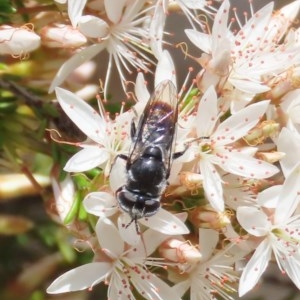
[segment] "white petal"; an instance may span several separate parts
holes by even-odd
[[[300,261],[299,252],[297,252],[290,255],[289,254],[282,257],[277,257],[278,260],[280,260],[280,264],[283,266],[284,270],[293,282],[297,287],[299,290],[300,288]]]
[[[142,233],[139,241],[132,250],[128,252],[127,257],[136,262],[137,263],[144,264],[145,258],[146,257],[150,256],[159,246],[165,240],[170,238],[169,236],[160,232],[152,230],[153,229],[148,229]]]
[[[107,251],[107,254],[114,258],[116,258],[123,254],[124,248],[124,243],[117,228],[115,226],[108,218],[100,218],[97,223],[95,229],[100,246]]]
[[[148,218],[144,218],[140,220],[139,221],[139,222],[148,227],[159,232],[170,235],[176,235],[185,234],[189,233],[189,230],[183,222],[178,218],[176,216],[161,208],[155,215]]]
[[[294,1],[282,7],[277,13],[273,15],[268,27],[268,28],[273,34],[271,37],[272,38],[276,37],[279,41],[283,36],[294,21],[294,20],[297,16],[299,12],[300,6],[300,1]],[[269,41],[270,39],[270,35],[269,31],[268,33]],[[280,31],[281,35],[278,35]]]
[[[282,189],[282,185],[274,185],[276,186],[271,186],[271,187],[264,190],[258,194],[257,199],[257,203],[261,206],[268,208],[276,208],[277,205],[279,200],[279,195]]]
[[[121,236],[124,241],[128,244],[134,246],[140,243],[141,237],[138,233],[139,228],[135,227],[138,225],[134,222],[130,222],[132,221],[131,217],[128,214],[124,213],[119,216],[118,221],[118,228]],[[128,226],[126,225],[131,224]]]
[[[256,242],[250,242],[246,239],[241,239],[240,233],[236,232],[236,230],[235,225],[230,224],[226,226],[222,231],[226,238],[231,241],[239,241],[236,243],[240,253],[250,254],[248,253],[252,252],[255,248],[256,250],[256,245],[253,244]],[[243,266],[247,263],[243,261],[239,261],[241,262],[237,262],[237,268],[238,270],[238,265],[242,265]]]
[[[148,229],[142,233],[142,239],[140,239],[140,243],[136,245],[135,249],[128,254],[132,256],[133,257],[138,256],[142,257],[151,255],[158,247],[163,241],[169,238],[167,235],[153,230],[152,229]]]
[[[232,143],[237,140],[246,135],[250,129],[252,129],[260,120],[263,115],[266,111],[269,105],[269,101],[263,101],[250,105],[242,109],[237,113],[231,116],[219,125],[215,133],[210,137],[217,141],[218,145],[224,145]]]
[[[230,10],[230,4],[228,0],[224,0],[222,4],[218,10],[217,14],[215,16],[212,31],[213,41],[212,39],[213,44],[212,49],[213,56],[215,56],[220,49],[220,42],[222,42],[222,40],[226,39],[226,35],[228,31],[229,33],[227,22],[228,24],[228,17]],[[229,41],[226,40],[226,41],[228,45],[224,44],[225,48],[227,46],[229,51],[230,49],[230,45]]]
[[[64,111],[77,127],[91,139],[96,142],[102,141],[105,135],[105,125],[103,120],[97,112],[89,105],[83,100],[76,95],[69,91],[61,88],[57,88],[55,89],[58,102]]]
[[[249,178],[254,178],[259,179],[268,178],[279,172],[279,170],[276,166],[264,161],[256,159],[250,156],[248,156],[243,153],[235,151],[233,152],[225,151],[219,154],[224,156],[224,162],[221,164],[219,166],[226,171],[231,173],[237,175]]]
[[[239,285],[239,295],[240,297],[244,295],[254,287],[257,283],[259,279],[267,267],[271,256],[271,249],[266,238],[258,247],[250,260],[247,264],[245,268],[242,273]]]
[[[215,251],[217,243],[219,242],[219,236],[220,238],[219,232],[215,231],[217,230],[199,228],[199,248],[202,256],[202,260],[205,261],[212,255],[213,251]]]
[[[288,129],[284,127],[281,131],[278,138],[277,145],[278,149],[277,150],[286,154],[280,161],[280,164],[284,174],[286,178],[288,175],[299,161],[300,159],[300,140],[299,136]]]
[[[146,104],[150,97],[150,95],[148,91],[147,87],[145,83],[145,79],[143,73],[141,72],[139,72],[137,76],[135,87],[135,94],[139,102],[143,102]]]
[[[77,23],[80,18],[82,14],[82,12],[86,4],[87,0],[68,0],[68,13],[71,23],[74,28],[77,26]]]
[[[198,106],[197,115],[197,116],[195,120],[195,124],[197,132],[197,135],[199,138],[204,137],[210,137],[211,134],[215,128],[217,122],[219,118],[218,106],[217,99],[217,95],[213,86],[210,86],[206,91],[202,97]]]
[[[63,83],[66,78],[78,67],[85,62],[90,60],[103,50],[106,46],[105,43],[98,43],[90,46],[82,50],[74,55],[62,65],[56,75],[51,84],[49,89],[49,93],[53,92],[55,88],[56,87]]]
[[[121,18],[124,9],[125,3],[126,5],[126,0],[104,0],[104,2],[106,13],[110,21],[111,21],[116,24],[116,23],[120,22]]]
[[[252,80],[248,80],[250,79],[245,75],[244,74],[245,78],[241,78],[239,77],[235,78],[230,76],[228,81],[235,87],[239,90],[244,92],[247,93],[257,94],[265,92],[271,89],[269,87],[253,79]],[[251,72],[250,75],[248,76],[251,76]]]
[[[155,74],[155,87],[162,82],[166,80],[168,80],[172,81],[177,90],[177,85],[175,73],[175,67],[172,59],[168,51],[164,50],[158,62]]]
[[[156,5],[155,12],[150,24],[149,34],[150,36],[150,46],[153,53],[158,60],[161,56],[163,51],[162,48],[162,40],[164,31],[164,27],[166,18],[166,15],[162,6],[163,5]]]
[[[175,300],[181,300],[181,297],[172,290],[164,281],[157,277],[153,274],[146,271],[142,269],[140,272],[134,272],[130,274],[132,283],[139,293],[144,296],[145,299],[168,300],[166,299]]]
[[[113,192],[116,192],[121,186],[125,185],[127,181],[126,166],[126,162],[125,160],[118,157],[117,157],[111,169],[110,176],[109,174],[110,187]]]
[[[106,298],[104,295],[105,300],[106,299],[117,300],[136,300],[135,296],[133,296],[130,281],[130,279],[126,275],[128,274],[121,272],[113,272],[110,278],[108,290]]]
[[[236,34],[234,42],[237,53],[239,51],[245,51],[245,47],[249,45],[256,45],[258,40],[259,42],[264,35],[264,34],[270,20],[273,11],[274,3],[270,2],[254,14],[240,30],[244,34]]]
[[[71,157],[64,167],[64,170],[68,172],[81,172],[85,171],[90,170],[101,165],[103,163],[107,161],[109,157],[109,154],[104,150],[95,146],[96,147],[91,147],[85,148],[81,150]]]
[[[81,33],[83,33],[86,37],[93,38],[106,38],[109,33],[109,25],[103,20],[97,17],[90,15],[86,15],[82,17],[81,17],[78,23],[78,27]]]
[[[104,192],[92,192],[87,195],[83,201],[83,203],[85,210],[89,213],[99,217],[108,217],[114,214],[118,211],[117,204],[115,197],[108,193]]]
[[[208,162],[204,159],[200,161],[200,169],[203,176],[203,188],[204,186],[205,193],[212,207],[218,211],[223,212],[224,210],[224,206],[223,191],[222,182],[219,174],[213,165],[209,162]]]
[[[52,294],[68,292],[81,290],[93,287],[93,286],[102,281],[105,280],[111,271],[112,265],[108,263],[94,262],[95,263],[90,263],[76,268],[69,271],[65,273],[56,279],[47,289],[47,293]]]
[[[185,280],[183,281],[182,281],[176,284],[172,287],[172,290],[177,294],[182,297],[190,287],[190,280]],[[191,300],[201,300],[196,298],[195,299],[191,298]]]
[[[249,233],[255,236],[263,236],[267,234],[272,225],[266,214],[262,211],[255,207],[241,206],[237,208],[237,219],[241,226]]]
[[[184,5],[190,9],[195,9],[195,10],[197,9],[204,10],[206,5],[206,1],[200,0],[184,0]]]
[[[247,93],[240,91],[237,88],[231,95],[232,98],[238,97],[239,101],[231,101],[230,106],[230,110],[232,114],[236,114],[238,111],[242,109],[250,103],[255,95],[256,94],[251,93]]]
[[[276,223],[280,223],[285,221],[292,215],[299,204],[300,198],[300,162],[295,166],[295,167],[290,173],[283,184],[281,192],[279,196],[280,201],[278,202],[275,213],[274,219]]]
[[[188,217],[188,213],[186,212],[179,212],[181,213],[176,213],[176,217],[180,219],[182,222],[186,222],[186,221]]]
[[[186,28],[185,33],[192,43],[200,49],[206,53],[209,54],[212,52],[212,40],[211,35],[196,31],[196,30],[191,29],[187,29]]]
[[[140,15],[140,13],[145,7],[148,3],[147,4],[147,0],[140,0],[138,1],[133,1],[128,3],[128,1],[126,1],[126,6],[124,7],[122,19],[121,23],[124,22],[130,22],[137,18],[137,15]]]

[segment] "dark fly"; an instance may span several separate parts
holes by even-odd
[[[178,113],[178,102],[176,89],[174,85],[171,81],[167,80],[159,84],[150,98],[138,123],[137,127],[132,123],[131,129],[132,145],[130,151],[129,156],[121,155],[126,161],[127,180],[126,184],[118,189],[116,193],[117,199],[122,210],[131,216],[132,222],[144,217],[149,217],[157,213],[160,207],[160,198],[167,185],[167,180],[170,174],[171,163],[174,156],[180,156],[174,153],[174,139],[176,128]]]

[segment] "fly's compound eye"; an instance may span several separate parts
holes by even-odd
[[[121,209],[129,214],[133,218],[140,219],[138,218],[149,217],[157,213],[160,207],[159,198],[143,195],[130,191],[129,191],[124,187],[117,192],[117,198]]]
[[[117,199],[121,209],[126,212],[130,214],[132,210],[135,205],[136,201],[136,197],[133,193],[128,191],[123,188],[121,188],[117,193]]]
[[[148,198],[147,200],[143,200],[144,202],[144,207],[143,209],[144,213],[144,217],[149,217],[155,214],[156,214],[160,207],[160,203],[158,198]]]

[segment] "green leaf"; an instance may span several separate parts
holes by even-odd
[[[7,0],[1,0],[0,3],[0,23],[8,23],[10,20],[10,15],[16,13],[16,10],[12,4],[11,1]]]
[[[15,13],[16,11],[16,10],[12,5],[11,1],[9,0],[1,0],[0,3],[0,9],[1,13],[8,13],[6,14]]]
[[[81,173],[78,173],[73,175],[73,179],[75,184],[79,191],[80,190],[85,190],[89,189],[90,185],[90,180],[85,174]]]
[[[81,196],[79,192],[76,192],[75,194],[73,203],[70,210],[64,220],[64,224],[68,225],[69,224],[77,217],[79,211],[81,200]]]

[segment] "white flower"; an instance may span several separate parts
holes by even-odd
[[[105,172],[106,176],[108,176],[111,166],[116,156],[120,153],[126,152],[130,143],[128,138],[131,116],[129,112],[118,117],[114,120],[111,120],[103,111],[101,116],[90,106],[84,101],[76,95],[68,91],[61,88],[56,88],[56,92],[57,98],[62,108],[68,116],[84,134],[88,137],[87,141],[77,144],[83,149],[76,153],[65,165],[64,170],[70,172],[82,172],[100,166]]]
[[[112,300],[123,299],[135,299],[132,289],[132,285],[136,291],[146,299],[150,300],[154,299],[163,300],[179,300],[180,298],[164,281],[160,279],[145,268],[145,260],[147,260],[147,256],[153,252],[162,240],[161,236],[152,234],[151,232],[144,233],[144,240],[140,244],[133,248],[126,249],[126,245],[122,239],[117,229],[109,219],[100,219],[96,226],[96,232],[98,239],[100,248],[96,253],[94,262],[81,266],[67,272],[59,277],[48,287],[47,292],[53,294],[88,289],[101,282],[109,282],[107,298]]]
[[[229,173],[224,173],[221,178],[224,183],[223,189],[224,199],[226,206],[235,210],[236,210],[238,206],[252,205],[256,203],[256,199],[257,195],[254,191],[256,187],[256,185],[260,185],[260,179],[252,179],[234,175]]]
[[[0,28],[0,54],[3,55],[9,54],[9,55],[25,57],[28,53],[33,51],[37,49],[40,45],[40,37],[36,34],[29,28],[25,26],[21,27],[14,27],[6,25],[2,25]]]
[[[224,206],[222,180],[218,170],[220,168],[229,173],[249,178],[259,179],[271,177],[278,172],[277,167],[263,161],[253,158],[256,148],[242,147],[236,146],[233,144],[247,134],[249,130],[255,126],[267,109],[269,101],[262,101],[242,109],[219,124],[218,123],[220,115],[218,108],[217,96],[212,85],[204,94],[199,104],[193,127],[196,129],[196,138],[200,139],[198,145],[193,144],[188,151],[194,153],[195,158],[199,159],[198,166],[203,177],[203,186],[207,197],[212,207],[219,211],[224,211]]]
[[[211,85],[216,85],[220,79],[220,77],[226,76],[229,71],[229,66],[231,62],[230,55],[231,45],[231,41],[230,41],[232,33],[228,30],[227,25],[229,10],[230,5],[228,0],[225,0],[219,9],[214,19],[214,23],[211,35],[200,32],[194,29],[186,29],[185,32],[187,36],[193,44],[203,51],[205,54],[202,55],[201,63],[204,67],[204,73],[202,81],[201,85],[205,85],[204,90]]]
[[[300,262],[299,241],[300,215],[293,215],[295,210],[299,204],[300,196],[299,188],[300,184],[300,164],[298,163],[288,176],[283,185],[273,186],[258,194],[258,202],[262,208],[252,207],[239,207],[237,210],[237,218],[241,226],[250,234],[261,239],[260,243],[243,271],[240,281],[239,290],[239,295],[242,296],[252,289],[256,284],[267,267],[273,253],[276,259],[278,266],[283,273],[288,275],[297,287],[300,288]]]
[[[142,224],[152,229],[168,235],[187,234],[189,231],[185,224],[179,218],[163,209],[160,209],[158,213],[148,218],[143,218],[138,221]],[[117,213],[119,210],[115,196],[107,192],[95,192],[87,195],[84,201],[85,208],[90,213],[100,217],[100,218],[109,217]],[[171,80],[176,87],[176,80],[175,71],[172,59],[170,55],[167,51],[163,51],[161,58],[158,63],[155,75],[155,86],[161,82],[167,80]],[[127,178],[125,167],[125,160],[121,158],[116,158],[114,164],[110,171],[109,177],[111,190],[114,194],[117,189],[126,184]],[[118,217],[119,229],[123,237],[127,237],[128,243],[135,244],[140,238],[136,231],[135,225],[133,222],[127,229],[126,226],[131,220],[128,214],[124,213]],[[139,101],[135,107],[135,111],[140,115],[149,97],[149,93],[146,88],[141,72],[138,76],[135,90]],[[93,118],[97,118],[95,124],[100,124],[97,114],[93,111]],[[128,121],[128,116],[124,117],[121,113],[119,117]],[[67,110],[73,110],[73,108],[69,108],[69,104],[65,104]],[[83,132],[89,132],[91,138],[92,130],[86,130]],[[97,129],[96,140],[98,136],[98,130]],[[131,237],[129,242],[128,236]],[[126,136],[128,141],[130,139]],[[79,153],[74,156],[80,155]],[[88,120],[86,115],[86,120]]]
[[[84,15],[79,18],[80,12],[76,10],[73,23],[77,23],[80,31],[88,38],[95,41],[93,45],[87,47],[77,53],[62,65],[50,87],[50,93],[57,86],[61,84],[71,72],[84,62],[91,59],[106,48],[109,54],[109,58],[104,89],[104,95],[107,96],[107,86],[111,71],[113,62],[114,62],[118,70],[124,91],[126,90],[125,81],[125,77],[123,73],[123,68],[130,73],[130,66],[133,66],[134,68],[149,71],[148,64],[151,60],[140,50],[148,47],[147,40],[149,34],[147,29],[143,27],[143,23],[150,17],[148,13],[150,9],[144,9],[145,0],[122,1],[116,0],[105,0],[104,2],[107,21],[91,15]]]
[[[209,14],[211,14],[215,12],[214,8],[208,4],[206,0],[160,0],[156,1],[155,10],[153,16],[151,20],[149,31],[150,39],[150,46],[153,53],[158,60],[162,52],[164,29],[168,14],[169,14],[169,8],[175,7],[180,9],[184,13],[190,24],[194,27],[194,23],[202,26],[201,20],[195,12],[199,10],[206,12]]]
[[[216,250],[216,247],[218,240],[219,233],[213,230],[207,229],[199,229],[199,248],[202,255],[201,261],[190,265],[189,267],[185,266],[187,272],[183,278],[189,277],[188,278],[178,283],[172,288],[177,294],[182,295],[190,288],[190,299],[200,300],[203,299],[217,299],[220,297],[223,299],[234,299],[230,294],[234,295],[235,291],[233,284],[239,279],[234,273],[233,265],[240,259],[242,251],[234,253],[235,252],[230,253],[232,245],[228,245],[224,250]]]
[[[184,30],[191,42],[201,49],[204,53],[200,59],[200,64],[205,68],[201,72],[201,77],[198,84],[204,91],[211,85],[222,88],[226,93],[223,95],[224,99],[231,103],[231,111],[235,112],[249,103],[257,93],[262,93],[269,90],[268,82],[297,63],[297,56],[300,48],[293,45],[287,45],[280,42],[293,20],[297,15],[300,5],[299,1],[295,1],[281,9],[278,13],[272,15],[273,7],[273,2],[268,4],[257,12],[248,20],[244,26],[239,23],[241,29],[234,35],[227,24],[228,20],[230,5],[229,1],[225,0],[218,11],[214,20],[214,24],[212,30],[212,34],[206,34],[192,29]]]

